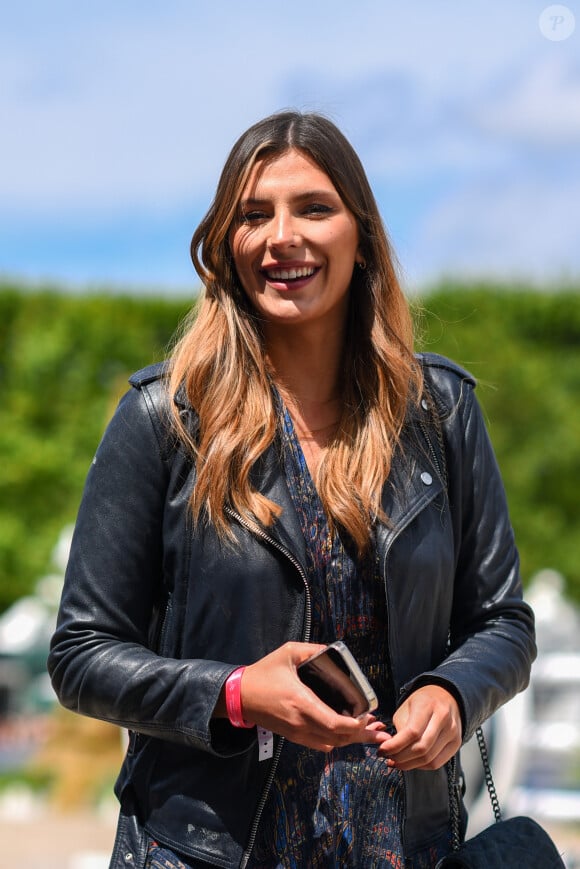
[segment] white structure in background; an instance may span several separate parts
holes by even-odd
[[[556,571],[544,570],[537,574],[527,591],[526,598],[536,614],[538,657],[533,666],[530,689],[516,697],[497,712],[484,728],[489,747],[491,766],[501,806],[505,815],[527,814],[545,820],[580,820],[580,610],[563,597],[564,579]],[[477,744],[475,738],[461,751],[467,786],[466,799],[469,810],[469,834],[473,835],[491,823],[493,818]]]
[[[524,744],[527,759],[524,776],[515,789],[510,804],[510,809],[517,813],[527,813],[547,820],[580,821],[580,610],[563,598],[564,579],[557,572],[545,570],[539,573],[529,589],[528,598],[536,614],[539,655],[532,671],[533,715],[524,732]]]
[[[40,579],[36,586],[34,595],[23,597],[13,604],[0,618],[0,716],[15,713],[34,711],[51,705],[55,699],[45,666],[50,639],[55,627],[56,617],[72,535],[72,527],[66,527],[62,532],[52,554],[52,562],[56,572]]]

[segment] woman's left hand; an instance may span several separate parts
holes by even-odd
[[[426,685],[416,690],[406,699],[393,716],[393,723],[397,732],[393,735],[385,734],[385,740],[378,749],[379,755],[388,759],[388,764],[402,770],[420,769],[429,770],[437,769],[444,765],[460,748],[462,740],[462,722],[458,704],[454,697],[443,687],[436,685]]]

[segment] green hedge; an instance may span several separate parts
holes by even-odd
[[[4,285],[0,295],[0,611],[32,588],[37,579],[50,570],[50,556],[62,527],[74,520],[85,476],[98,441],[131,372],[165,355],[167,345],[189,301],[112,296],[69,295],[55,291],[31,292]],[[503,287],[441,287],[423,299],[419,317],[422,348],[448,354],[474,373],[502,470],[521,552],[524,579],[542,567],[558,568],[565,575],[570,595],[580,602],[580,565],[577,558],[579,531],[577,490],[580,472],[580,292],[541,292]]]
[[[84,479],[100,437],[131,372],[163,357],[168,341],[188,305],[184,302],[104,296],[100,297],[71,296],[52,292],[23,292],[5,287],[0,293],[0,555],[0,611],[31,588],[39,577],[50,571],[50,556],[63,526],[74,521]]]
[[[471,287],[468,291],[453,285],[423,300],[424,348],[449,355],[469,369],[478,379],[477,395],[483,406],[507,491],[512,519],[521,554],[523,576],[526,580],[539,569],[551,567],[564,573],[570,596],[580,602],[580,565],[578,557],[580,534],[580,498],[578,489],[580,476],[580,291],[544,292]]]

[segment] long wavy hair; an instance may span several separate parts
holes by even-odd
[[[346,531],[361,554],[369,547],[373,519],[386,520],[381,507],[381,492],[388,475],[410,402],[416,401],[421,391],[421,371],[414,358],[412,319],[397,277],[394,258],[368,179],[354,148],[332,122],[320,114],[285,111],[268,117],[249,128],[236,142],[225,163],[211,207],[192,236],[191,257],[204,286],[199,302],[186,320],[171,360],[170,394],[184,388],[200,424],[194,435],[173,405],[172,414],[177,433],[195,458],[197,477],[190,505],[196,522],[204,515],[223,537],[232,537],[230,514],[232,509],[253,527],[270,526],[280,514],[280,506],[265,497],[252,485],[251,468],[277,437],[277,417],[264,342],[259,320],[240,285],[229,243],[229,233],[237,214],[241,195],[256,161],[275,159],[292,148],[304,153],[326,173],[358,224],[359,249],[366,263],[366,270],[354,269],[349,295],[349,309],[339,388],[345,402],[340,421],[318,468],[317,487],[332,528]]]

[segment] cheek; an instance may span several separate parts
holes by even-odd
[[[358,230],[349,223],[333,229],[329,241],[336,253],[341,253],[345,260],[352,256],[353,260],[356,255],[359,243],[358,238]]]
[[[245,294],[251,301],[260,290],[260,276],[255,270],[253,266],[255,262],[257,253],[257,249],[251,234],[242,230],[234,234],[231,239],[230,245],[233,261],[233,265],[242,289]]]
[[[345,233],[337,233],[332,242],[332,248],[335,256],[335,260],[340,266],[341,270],[354,270],[355,263],[358,246],[357,240],[353,240],[352,233],[343,232]]]
[[[230,247],[235,261],[242,260],[246,260],[255,255],[258,249],[260,242],[255,231],[248,227],[240,227],[230,236]]]

